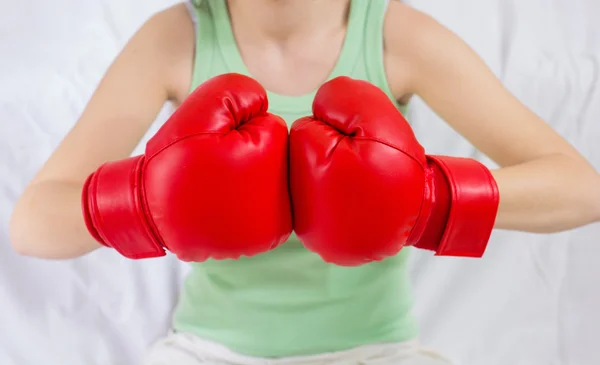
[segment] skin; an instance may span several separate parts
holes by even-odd
[[[405,102],[417,94],[454,129],[501,167],[492,172],[498,184],[501,198],[495,228],[543,233],[557,232],[582,226],[600,220],[600,176],[580,154],[543,121],[506,90],[484,63],[461,39],[427,15],[394,0],[389,5],[384,27],[384,61],[390,87],[398,101]],[[11,241],[16,251],[24,255],[54,259],[75,258],[101,247],[87,232],[81,213],[80,203],[81,189],[86,177],[104,162],[128,157],[152,123],[165,102],[181,103],[188,94],[192,77],[195,35],[192,22],[184,5],[177,5],[152,16],[132,38],[108,70],[80,119],[27,187],[15,206],[10,225]],[[288,95],[300,95],[312,91],[325,81],[336,63],[343,43],[349,0],[229,0],[228,5],[238,46],[251,75],[272,92]]]

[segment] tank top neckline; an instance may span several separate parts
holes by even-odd
[[[346,31],[341,51],[332,70],[324,82],[339,76],[351,74],[353,66],[360,54],[362,44],[362,34],[367,2],[351,0]],[[234,36],[226,1],[210,1],[215,20],[227,23],[220,26],[218,24],[215,28],[217,40],[220,48],[224,45],[233,45],[227,52],[221,52],[227,68],[252,77],[241,55]],[[306,112],[302,106],[311,105],[317,91],[316,89],[311,92],[296,96],[290,96],[277,93],[267,90],[272,112],[287,113],[299,113]],[[355,42],[359,38],[361,42]]]

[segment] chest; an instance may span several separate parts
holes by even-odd
[[[282,95],[296,96],[312,92],[318,88],[331,74],[340,60],[340,56],[344,39],[343,34],[337,34],[320,43],[313,40],[283,48],[273,46],[264,48],[239,46],[245,64],[250,74],[269,90]]]

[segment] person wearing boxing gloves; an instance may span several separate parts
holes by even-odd
[[[197,88],[151,139],[147,142],[145,154],[103,164],[87,178],[82,191],[82,206],[87,228],[92,236],[101,244],[115,249],[125,257],[136,259],[164,256],[166,248],[185,261],[201,262],[209,259],[236,259],[242,255],[251,256],[268,251],[286,241],[292,230],[292,226],[287,177],[287,153],[288,131],[283,119],[267,112],[268,104],[265,89],[253,79],[239,74],[226,74],[212,78]]]
[[[320,87],[313,102],[313,116],[302,118],[293,123],[290,134],[290,182],[294,211],[294,228],[299,238],[308,249],[319,254],[325,261],[345,266],[355,266],[395,255],[405,246],[413,246],[434,251],[439,255],[481,257],[484,252],[494,224],[499,202],[498,188],[491,171],[474,159],[426,155],[408,123],[383,91],[369,82],[342,76],[329,81]]]
[[[399,1],[331,0],[187,0],[153,15],[133,36],[107,71],[78,120],[21,195],[11,217],[10,239],[16,253],[48,259],[75,259],[108,245],[133,258],[160,255],[168,249],[184,260],[207,260],[190,263],[168,330],[151,326],[165,323],[154,316],[143,323],[144,311],[137,313],[146,337],[134,341],[152,341],[142,364],[322,365],[327,364],[448,365],[454,362],[422,346],[409,269],[410,245],[430,249],[441,255],[481,256],[491,227],[545,233],[574,228],[600,220],[600,176],[572,146],[511,95],[469,47],[433,18]],[[501,167],[490,172],[471,160],[426,155],[404,119],[392,106],[405,113],[413,96],[418,96],[459,134]],[[290,180],[285,181],[285,132],[267,111],[264,90],[248,80],[223,83],[215,82],[231,72],[250,76],[266,88],[269,112],[283,118],[288,126],[304,116],[315,114],[295,124],[291,132]],[[137,296],[128,285],[114,295],[97,295],[88,303],[113,310],[145,306],[149,295]],[[128,159],[168,101],[178,111],[148,144],[144,155]],[[108,363],[137,363],[139,359],[125,357],[127,331],[111,347],[101,346]],[[102,311],[108,323],[119,328],[121,316]],[[289,204],[296,229],[284,243],[272,249],[291,229]],[[384,92],[389,102],[370,85],[336,76],[368,81]],[[120,260],[115,249],[113,257],[99,256],[100,260]],[[151,277],[165,276],[154,270]],[[449,310],[445,317],[460,314]]]

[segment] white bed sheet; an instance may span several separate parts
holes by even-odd
[[[151,14],[176,2],[172,0],[127,1],[123,0],[42,0],[22,2],[0,1],[0,239],[0,365],[66,364],[136,365],[147,346],[168,329],[170,312],[176,300],[180,282],[187,268],[169,256],[160,260],[128,261],[105,249],[80,259],[67,262],[52,262],[20,257],[13,253],[8,243],[7,224],[13,204],[27,182],[75,122],[108,65],[133,32]],[[417,252],[410,263],[424,342],[442,350],[460,365],[540,364],[591,365],[600,363],[600,313],[597,309],[600,298],[599,276],[600,225],[556,235],[538,235],[496,232],[484,260],[437,258]],[[600,169],[600,25],[593,23],[600,11],[600,3],[595,0],[413,0],[409,3],[431,14],[466,40],[485,60],[512,92],[566,137]],[[416,99],[411,117],[416,133],[429,152],[473,156],[490,163]],[[166,106],[148,135],[155,131],[172,110]]]

